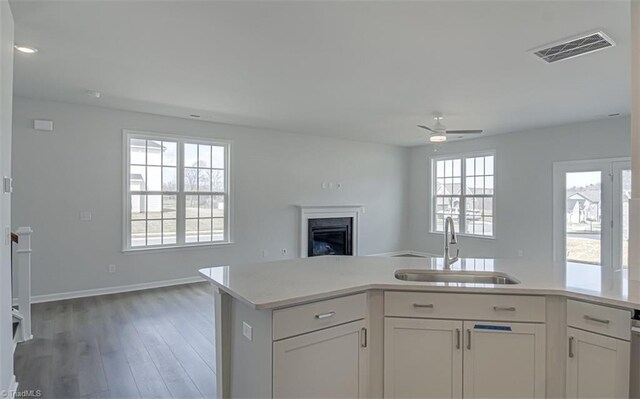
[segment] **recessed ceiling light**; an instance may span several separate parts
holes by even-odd
[[[38,52],[38,49],[36,48],[25,46],[18,45],[14,45],[14,48],[18,51],[27,54],[33,54]]]

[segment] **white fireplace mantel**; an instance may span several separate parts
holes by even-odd
[[[353,222],[352,228],[352,250],[354,256],[360,255],[358,251],[359,216],[365,212],[364,205],[335,205],[309,206],[299,205],[300,213],[300,257],[307,257],[308,251],[308,223],[309,219],[333,218],[338,218],[347,217],[352,218]]]

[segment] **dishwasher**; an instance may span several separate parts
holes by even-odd
[[[633,319],[632,320],[632,327],[631,336],[632,340],[631,345],[631,376],[630,380],[631,384],[630,389],[630,398],[640,398],[640,310],[635,310]]]

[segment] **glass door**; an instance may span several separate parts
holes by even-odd
[[[600,290],[600,277],[607,277],[620,270],[628,264],[627,246],[628,238],[628,200],[630,193],[630,162],[626,160],[597,160],[555,163],[554,171],[554,261],[566,264],[568,284],[572,282],[582,287],[588,286],[588,281],[598,285],[590,288]]]

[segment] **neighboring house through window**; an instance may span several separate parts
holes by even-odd
[[[495,207],[494,194],[494,167],[495,157],[494,152],[468,155],[456,155],[434,158],[432,160],[432,203],[431,232],[443,232],[444,219],[452,216],[457,233],[469,235],[487,237],[494,237],[494,211]]]
[[[229,214],[229,158],[230,146],[228,142],[131,132],[125,132],[125,193],[125,226],[124,249],[135,249],[197,245],[202,244],[228,243],[230,239]]]

